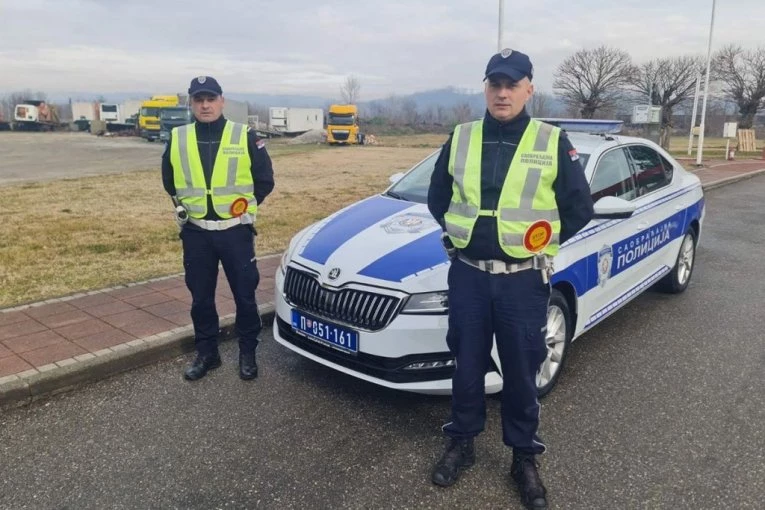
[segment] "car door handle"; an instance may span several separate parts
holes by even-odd
[[[636,229],[636,230],[640,231],[644,230],[648,227],[648,223],[644,223],[646,222],[637,224]]]

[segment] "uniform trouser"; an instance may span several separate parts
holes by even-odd
[[[194,325],[196,350],[200,356],[208,356],[218,353],[217,341],[219,329],[219,319],[215,304],[215,295],[218,273],[218,263],[222,263],[236,306],[235,330],[238,336],[240,353],[245,354],[254,353],[258,342],[258,335],[262,328],[255,297],[259,276],[254,253],[254,234],[248,226],[243,225],[220,231],[212,231],[183,228],[181,233],[186,284],[192,295],[191,317]]]
[[[451,421],[444,426],[444,432],[451,437],[464,438],[474,437],[484,430],[486,416],[485,395],[485,375],[490,368],[493,337],[495,337],[503,376],[502,409],[502,427],[504,443],[520,453],[536,454],[544,452],[545,447],[537,435],[540,407],[537,397],[536,374],[546,355],[545,331],[550,289],[543,281],[540,271],[530,269],[510,274],[491,274],[472,267],[456,259],[451,265],[448,276],[449,292],[449,329],[447,341],[450,350],[456,359],[456,368],[453,376]]]

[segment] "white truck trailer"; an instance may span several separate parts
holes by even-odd
[[[247,125],[249,115],[248,104],[245,102],[234,100],[226,98],[224,103],[223,114],[228,120]]]
[[[282,133],[286,135],[297,135],[315,129],[323,129],[324,125],[324,116],[322,108],[303,108],[281,107],[269,107],[269,128],[274,131]]]

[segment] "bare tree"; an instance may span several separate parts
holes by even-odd
[[[454,116],[457,123],[464,123],[472,120],[472,109],[469,103],[463,102],[454,106],[452,110]]]
[[[413,126],[417,124],[420,118],[416,101],[411,98],[407,98],[402,101],[401,106],[402,119],[404,124]]]
[[[527,105],[528,110],[530,115],[537,118],[544,118],[552,116],[552,110],[553,98],[551,94],[539,92],[535,92]]]
[[[390,118],[390,110],[387,102],[380,100],[371,103],[369,107],[371,117],[385,118]]]
[[[702,58],[693,56],[679,56],[681,57],[661,58],[650,61],[641,65],[636,72],[631,81],[631,89],[637,93],[639,98],[648,101],[649,93],[651,105],[662,106],[660,145],[668,150],[673,123],[673,108],[683,103],[694,95],[696,79],[704,65]]]
[[[593,118],[598,111],[606,107],[614,107],[620,97],[622,90],[629,82],[635,71],[630,55],[624,50],[602,46],[591,50],[587,49],[580,50],[566,59],[558,68],[555,77],[553,87],[567,104],[577,107],[583,118]]]
[[[356,104],[359,98],[361,86],[360,81],[355,76],[351,75],[346,78],[344,83],[341,87],[341,95],[342,101],[346,104]]]
[[[739,109],[739,128],[751,129],[756,114],[765,107],[765,47],[760,47],[755,50],[745,50],[741,47],[736,45],[728,45],[717,52],[714,57],[712,67],[714,79],[723,83],[723,94],[737,104]]]

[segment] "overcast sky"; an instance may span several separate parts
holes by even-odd
[[[303,94],[335,98],[346,75],[355,74],[361,82],[361,100],[365,100],[449,86],[480,91],[485,63],[497,48],[498,0],[112,0],[0,0],[0,93],[20,89],[108,93],[121,91],[184,92],[192,77],[204,74],[217,76],[225,91],[246,93]],[[606,44],[627,50],[638,63],[655,57],[688,54],[706,55],[712,0],[621,0],[614,2],[587,0],[505,0],[505,46],[529,53],[535,66],[537,88],[550,91],[554,69],[566,56],[581,48]],[[713,49],[733,42],[752,48],[765,42],[765,0],[720,0],[717,5]]]

